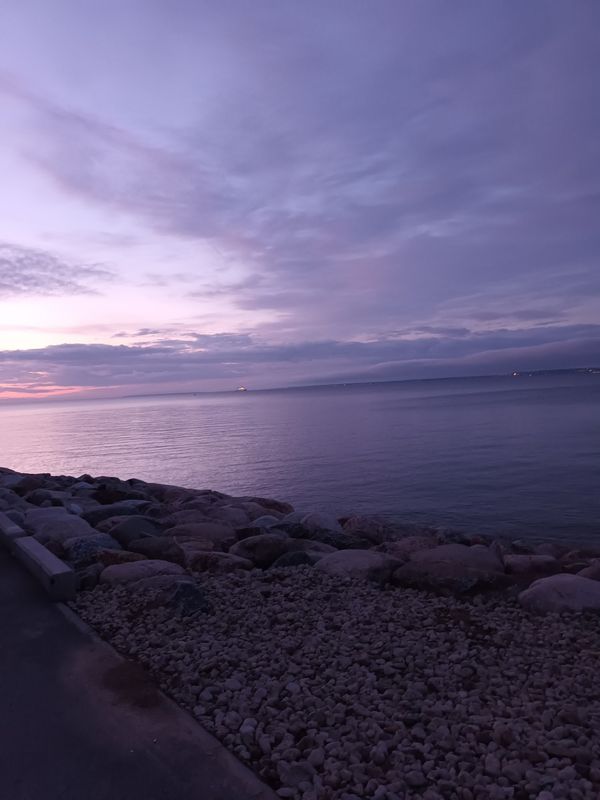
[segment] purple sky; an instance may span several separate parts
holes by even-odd
[[[93,395],[276,386],[315,382],[446,376],[600,364],[600,3],[595,0],[455,0],[204,1],[200,0],[4,0],[0,9],[0,397],[41,396],[63,392]]]

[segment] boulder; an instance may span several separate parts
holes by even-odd
[[[255,565],[262,568],[268,567],[287,550],[285,545],[291,540],[284,533],[266,533],[246,538],[229,547],[229,552],[234,555],[250,560]]]
[[[160,520],[164,528],[170,528],[188,524],[211,523],[215,523],[214,519],[212,519],[203,511],[195,509],[185,509],[175,511]]]
[[[168,575],[184,575],[185,571],[182,566],[163,560],[145,560],[130,563],[118,564],[107,567],[103,570],[100,576],[100,583],[115,585],[113,584],[130,583],[152,577]]]
[[[239,570],[249,570],[254,568],[253,562],[247,559],[236,556],[230,553],[197,550],[197,551],[185,553],[186,565],[191,569],[197,572],[227,573]]]
[[[81,590],[90,590],[96,587],[99,581],[100,575],[104,567],[100,564],[94,563],[75,571],[78,579],[78,588]]]
[[[314,567],[331,575],[372,580],[383,583],[388,581],[401,562],[389,555],[368,550],[344,550],[327,554],[317,561]]]
[[[112,517],[105,520],[99,524],[97,529],[106,531],[124,547],[127,547],[132,541],[136,541],[143,538],[160,535],[162,531],[160,525],[152,518],[140,515]]]
[[[434,537],[428,536],[410,536],[404,538],[385,542],[375,548],[376,552],[384,552],[402,561],[408,560],[413,554],[423,550],[431,549],[438,546],[438,541]]]
[[[462,544],[442,544],[436,547],[413,552],[410,557],[410,561],[425,566],[450,564],[455,566],[491,572],[504,572],[504,566],[497,553],[480,544],[470,546]]]
[[[323,552],[309,551],[294,551],[286,553],[279,557],[271,566],[271,568],[276,568],[281,567],[288,568],[302,566],[312,566],[319,560],[325,556]]]
[[[247,526],[250,521],[248,514],[241,508],[227,505],[225,506],[215,506],[208,512],[210,519],[220,522],[235,528],[241,528]]]
[[[97,556],[99,552],[108,550],[117,551],[121,550],[121,545],[108,534],[98,533],[92,535],[84,536],[79,536],[65,540],[62,544],[66,559],[73,564],[80,566],[84,566],[92,563],[98,560]]]
[[[167,561],[182,565],[184,562],[184,555],[181,546],[170,537],[161,536],[159,537],[145,537],[141,539],[132,541],[128,544],[128,549],[133,552],[143,555],[149,559],[155,559]]]
[[[570,550],[562,556],[561,560],[566,564],[575,563],[582,561],[587,561],[591,559],[600,558],[600,547],[594,546],[589,546]]]
[[[578,572],[577,575],[591,579],[596,581],[600,581],[600,559],[594,559],[590,564]]]
[[[374,544],[380,544],[385,541],[392,539],[397,538],[397,526],[384,518],[376,516],[362,516],[358,515],[348,518],[343,525],[343,530],[348,533],[357,534],[367,539]]]
[[[132,499],[110,504],[98,506],[83,513],[83,518],[94,527],[99,523],[111,517],[120,516],[142,515],[151,505],[150,501],[139,499]]]
[[[571,611],[600,610],[600,582],[580,575],[558,574],[536,580],[531,586],[519,594],[519,601],[524,608],[540,613]]]
[[[504,564],[507,572],[513,574],[547,573],[547,574],[556,572],[560,570],[560,564],[554,556],[541,554],[534,555],[518,554],[508,554],[504,556]]]
[[[202,544],[202,549],[209,550],[219,550],[224,552],[237,542],[237,537],[234,529],[227,525],[212,521],[204,522],[181,524],[166,530],[163,534],[178,541],[184,541],[193,540]]]
[[[275,512],[276,515],[283,516],[293,512],[293,506],[289,503],[269,498],[250,496],[239,498],[245,503],[251,502],[270,512]]]
[[[255,519],[246,527],[253,528],[263,528],[267,529],[272,527],[278,525],[280,520],[276,517],[270,515],[266,515]]]
[[[61,544],[67,540],[75,537],[92,536],[98,532],[79,516],[68,513],[63,507],[52,507],[50,508],[41,508],[27,511],[25,518],[25,526],[42,544],[46,544],[50,541]]]
[[[299,522],[311,532],[324,530],[327,531],[332,531],[336,533],[342,533],[343,529],[336,518],[333,515],[321,512],[312,512],[305,515]]]
[[[155,575],[138,580],[126,586],[133,591],[146,590],[152,590],[162,592],[169,591],[183,583],[188,583],[193,584],[195,581],[192,575],[184,574],[171,574],[169,575],[164,574],[160,575]],[[158,604],[161,604],[161,600],[159,597]]]
[[[104,549],[97,552],[94,560],[103,567],[111,566],[115,564],[130,563],[136,561],[147,560],[146,556],[141,554],[124,550]]]

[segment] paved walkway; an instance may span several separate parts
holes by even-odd
[[[75,626],[48,600],[31,577],[0,548],[0,779],[3,797],[19,800],[172,800],[275,800],[274,794],[183,711],[164,697],[136,666],[119,658],[110,647]]]

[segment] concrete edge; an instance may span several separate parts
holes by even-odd
[[[252,796],[256,800],[277,800],[277,796],[274,790],[262,781],[260,777],[249,767],[241,761],[211,733],[187,710],[166,694],[150,676],[156,690],[169,712],[175,719],[179,719],[185,727],[196,730],[200,746],[211,753],[211,758],[223,768],[232,768],[243,780]],[[139,664],[134,659],[130,659],[120,653],[108,642],[104,639],[70,607],[65,602],[59,601],[55,605],[65,619],[97,646],[103,650],[114,663],[125,664]]]
[[[75,597],[78,586],[78,578],[72,568],[48,550],[32,536],[22,536],[13,540],[12,553],[40,583],[53,600],[69,600]]]
[[[0,511],[0,541],[3,542],[10,552],[13,552],[15,540],[27,536],[26,532],[16,523],[4,513]]]

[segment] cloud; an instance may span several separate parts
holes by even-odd
[[[74,264],[63,260],[49,252],[0,241],[0,298],[23,295],[50,295],[54,296],[67,295],[98,294],[95,284],[107,281],[111,276],[110,271],[97,265]]]
[[[305,382],[326,382],[330,380],[375,380],[462,374],[563,367],[566,363],[576,366],[597,366],[600,362],[600,325],[496,329],[485,333],[464,330],[450,331],[404,331],[393,336],[365,341],[318,340],[276,345],[267,343],[249,334],[224,333],[208,335],[190,333],[177,339],[157,339],[144,344],[128,345],[70,344],[27,350],[3,351],[0,355],[0,389],[24,387],[31,392],[45,386],[124,389],[143,385],[146,390],[180,386],[225,388],[250,377],[255,388]]]

